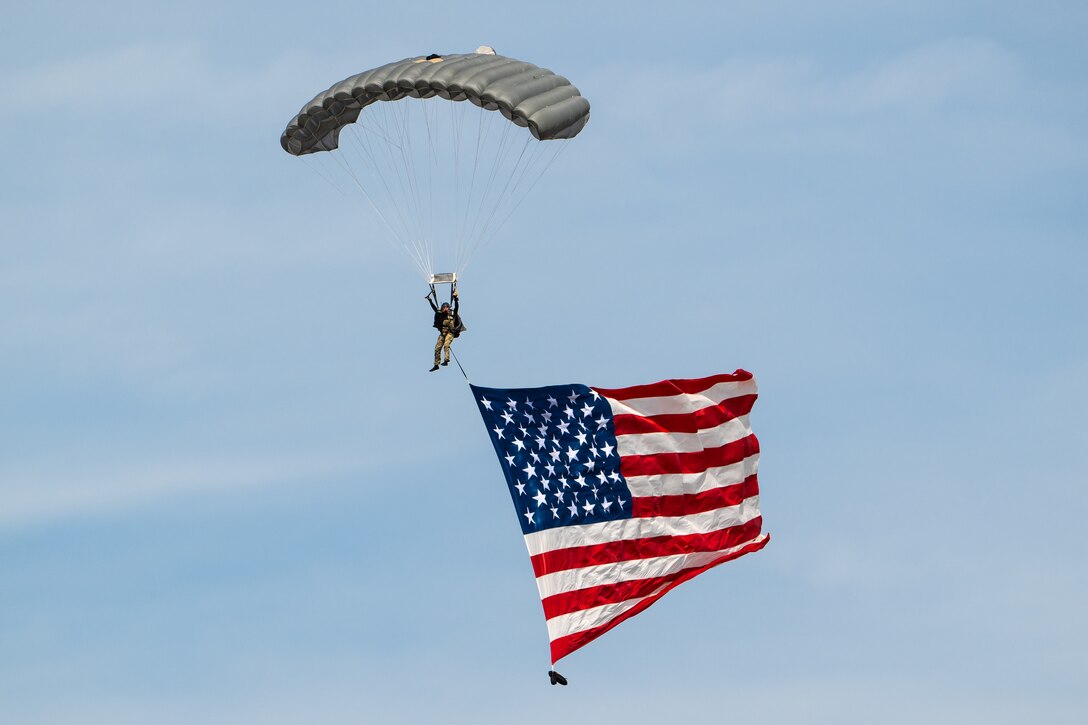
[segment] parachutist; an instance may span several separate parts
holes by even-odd
[[[550,679],[551,685],[560,685],[565,686],[569,683],[566,678],[554,670],[550,670],[548,673]]]
[[[445,366],[450,363],[452,341],[464,331],[465,327],[459,315],[459,295],[455,288],[452,292],[453,307],[447,302],[443,302],[440,308],[437,304],[437,296],[432,285],[431,292],[425,297],[435,314],[433,325],[439,332],[434,351],[434,363],[429,372],[437,371],[440,365]]]

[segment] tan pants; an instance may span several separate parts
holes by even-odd
[[[454,337],[453,332],[440,332],[436,344],[434,351],[434,365],[439,365],[440,361],[440,353],[444,352],[444,356],[445,362],[449,363],[451,352],[451,347]]]

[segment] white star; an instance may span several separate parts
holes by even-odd
[[[566,454],[568,457],[568,461],[573,461],[577,458],[578,450],[574,448],[569,448]]]
[[[557,508],[553,506],[554,507],[550,507],[550,509],[553,514],[553,518],[556,519],[560,519],[559,515],[558,510]]]
[[[526,473],[528,478],[530,479],[536,476],[536,472],[535,468],[531,464],[527,464],[525,468],[521,469]]]
[[[611,456],[611,454],[614,449],[615,448],[608,443],[607,443],[601,448],[606,458]]]
[[[506,454],[505,459],[509,466],[513,466],[515,462],[514,456],[510,454]]]
[[[480,402],[488,411],[492,410],[492,401],[490,401],[484,397],[480,398]]]
[[[538,491],[533,498],[538,503],[538,507],[546,503],[546,496],[542,491]]]
[[[587,436],[584,432],[580,432],[574,436],[579,441],[580,445],[585,445],[587,440]]]
[[[571,512],[571,516],[573,517],[577,516],[577,506],[573,501],[571,505],[567,507],[570,511]]]
[[[532,414],[526,413],[524,415],[528,422],[533,423],[535,423],[535,418]]]
[[[541,413],[542,417],[545,422],[550,422],[552,415],[549,411],[546,410]],[[543,426],[541,427],[545,427],[547,426]]]
[[[588,402],[582,409],[583,418],[590,416],[593,411],[593,407]]]
[[[522,483],[518,482],[520,483],[515,484],[515,489],[516,487],[520,495],[524,496],[525,494],[525,485],[527,484]]]
[[[569,427],[569,423],[565,421],[562,421],[557,424],[558,428],[562,434],[567,434]]]
[[[538,436],[535,440],[537,441],[538,449],[543,449],[544,445],[548,442],[547,439],[542,436]]]
[[[605,498],[602,502],[602,507],[605,512],[608,512],[609,509],[612,504],[612,502]]]
[[[579,486],[580,487],[584,488],[586,485],[583,476],[579,475],[574,479],[575,481]]]
[[[519,426],[519,429],[522,435],[522,437],[527,437],[528,435],[528,430],[523,426]]]
[[[563,491],[559,491],[555,494],[557,501],[557,502],[562,503],[564,500],[565,495]]]
[[[587,470],[593,470],[595,466],[595,462],[591,459],[585,463]]]
[[[609,477],[614,483],[619,483],[622,477],[616,471],[612,471],[609,475]]]
[[[567,478],[562,476],[559,480],[560,484],[561,485],[563,489],[565,489],[569,488],[569,482]]]
[[[525,513],[522,515],[526,517],[529,524],[534,524],[534,516],[536,515],[527,508]]]
[[[548,472],[549,476],[554,477],[555,475],[555,466],[550,463],[549,463],[545,465],[545,467]]]
[[[508,410],[500,416],[505,420],[507,424],[512,424],[514,419],[512,414]]]
[[[516,409],[516,402],[511,398],[512,399],[508,399],[507,403],[508,407],[512,409]]]
[[[550,490],[550,483],[547,479],[543,479],[542,481],[542,485],[545,490]]]
[[[531,452],[530,455],[532,458],[534,463],[535,463],[539,464],[540,460],[540,458],[537,452]]]
[[[513,444],[518,448],[519,452],[520,450],[524,450],[525,446],[523,441],[519,439],[514,439]]]
[[[602,416],[595,421],[598,425],[598,430],[606,429],[609,421],[605,416],[601,415]]]
[[[561,450],[552,450],[548,452],[553,461],[559,461],[561,454]]]
[[[496,435],[499,439],[503,439],[504,438],[503,434],[503,430],[501,427],[497,426],[493,429]]]
[[[590,449],[591,458],[596,458],[599,456],[599,452],[595,445],[591,445]]]
[[[557,401],[554,397],[550,396],[546,399],[550,407],[557,407],[558,405]]]
[[[598,400],[600,397],[597,391],[593,389],[590,389],[590,394],[595,398],[593,399]]]
[[[572,405],[577,401],[578,397],[577,393],[576,392],[572,390],[572,392],[570,396],[568,396],[568,399]]]
[[[547,432],[547,425],[541,425],[537,429],[541,435],[545,435]]]
[[[623,507],[626,503],[622,498],[620,498],[616,501],[622,510]]]
[[[582,507],[587,515],[593,512],[595,505],[587,501]]]
[[[527,397],[525,403],[529,409],[533,409],[534,408],[533,404],[530,399],[530,398]]]

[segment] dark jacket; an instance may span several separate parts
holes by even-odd
[[[452,330],[456,336],[463,327],[462,323],[459,316],[459,299],[455,297],[453,300],[452,310],[448,313],[443,313],[432,299],[428,297],[428,301],[435,313],[434,318],[433,326],[441,332],[443,328],[443,323],[450,315],[452,318]]]

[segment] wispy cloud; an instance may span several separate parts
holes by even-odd
[[[216,494],[253,487],[322,481],[354,472],[352,466],[329,457],[316,455],[311,457],[244,459],[197,458],[184,460],[81,467],[75,465],[43,464],[32,469],[0,471],[0,530],[39,525],[53,521],[124,512],[189,495]]]
[[[616,66],[600,69],[593,82],[603,90],[618,89],[594,110],[600,116],[612,117],[636,135],[670,139],[670,148],[684,156],[712,154],[715,150],[776,149],[787,153],[820,151],[869,152],[906,145],[991,153],[998,148],[1015,163],[1068,163],[1071,156],[1083,164],[1088,155],[1080,130],[1061,125],[1062,113],[1046,112],[1068,104],[1069,91],[1034,77],[1018,55],[991,40],[972,38],[950,38],[866,63],[834,66],[810,57],[734,58],[712,66],[662,66],[633,75]]]
[[[70,118],[107,114],[121,125],[127,115],[170,117],[210,125],[222,124],[222,119],[243,120],[254,115],[254,108],[262,112],[295,109],[321,88],[314,88],[314,78],[323,78],[329,67],[351,67],[337,57],[305,56],[285,53],[254,67],[224,66],[198,45],[182,43],[137,43],[19,69],[0,71],[0,111],[10,117],[54,119],[59,112]],[[299,87],[308,90],[299,97]]]

